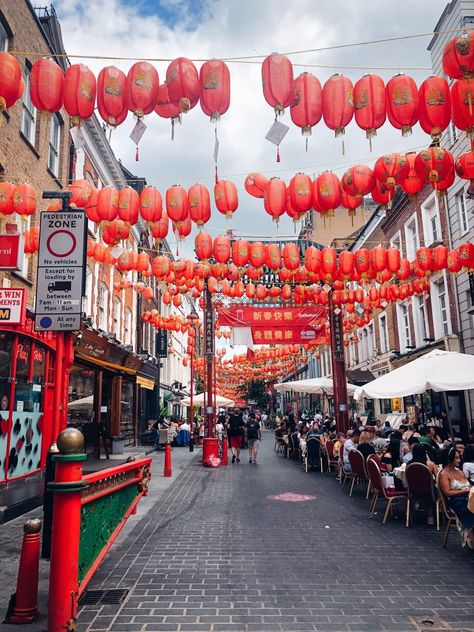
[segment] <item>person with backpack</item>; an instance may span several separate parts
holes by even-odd
[[[245,425],[241,414],[238,408],[235,408],[229,419],[228,426],[228,432],[229,442],[232,453],[232,463],[240,462],[240,452],[242,445],[243,436],[245,431]]]
[[[259,444],[260,439],[261,441],[261,427],[260,423],[257,419],[255,413],[251,412],[249,415],[249,418],[246,424],[246,434],[249,453],[249,463],[257,464],[257,455]]]

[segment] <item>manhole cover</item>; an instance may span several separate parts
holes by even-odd
[[[110,589],[108,590],[87,590],[81,597],[79,601],[79,606],[87,605],[110,604],[119,604],[123,602],[129,591],[128,589]]]
[[[266,497],[269,499],[287,502],[300,502],[314,500],[316,497],[312,495],[299,494],[295,493],[287,492],[276,495],[272,495]]]

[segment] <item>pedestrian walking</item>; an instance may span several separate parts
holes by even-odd
[[[257,419],[255,413],[249,413],[249,419],[246,424],[246,430],[247,442],[249,453],[249,463],[257,464],[257,456],[259,445],[261,438],[261,424]]]
[[[232,453],[232,463],[240,462],[240,452],[242,445],[245,428],[243,418],[238,408],[235,408],[229,419],[228,430],[229,441]]]

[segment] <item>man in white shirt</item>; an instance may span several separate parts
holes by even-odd
[[[351,436],[344,441],[343,454],[343,467],[345,472],[351,472],[351,468],[349,460],[349,452],[352,450],[357,450],[360,436],[360,431],[357,429],[353,431]]]

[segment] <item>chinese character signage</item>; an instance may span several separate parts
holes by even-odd
[[[333,323],[334,347],[334,351],[336,360],[344,360],[343,328],[342,321],[342,315],[340,311],[337,315],[334,311],[331,316]]]
[[[167,330],[158,329],[156,339],[156,357],[161,358],[166,358],[168,353]]]

